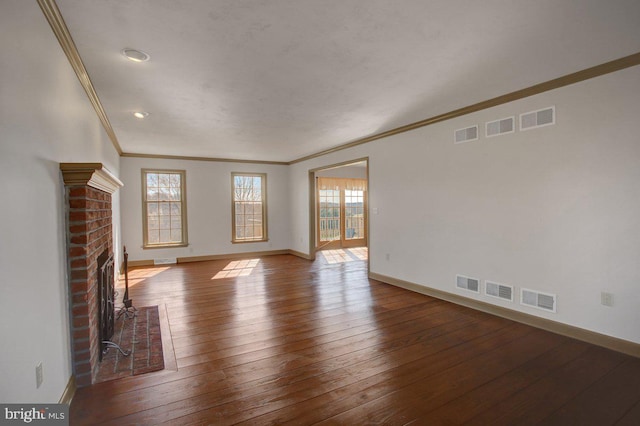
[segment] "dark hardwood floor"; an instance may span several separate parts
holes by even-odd
[[[320,253],[315,263],[285,255],[250,261],[215,261],[136,269],[130,271],[130,295],[136,306],[159,305],[166,310],[178,368],[109,382],[78,390],[71,406],[71,424],[162,424],[267,424],[405,425],[471,424],[488,425],[540,424],[551,425],[640,425],[640,359],[516,323],[368,279],[365,262],[348,253],[349,262],[339,262],[340,256],[331,256],[331,264]]]

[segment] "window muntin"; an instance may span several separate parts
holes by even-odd
[[[345,205],[345,239],[359,239],[364,238],[365,234],[364,211],[364,191],[356,189],[347,189],[344,191]]]
[[[142,171],[143,197],[143,239],[145,248],[175,246],[183,246],[187,244],[186,217],[185,171],[177,170],[146,170]]]
[[[320,241],[322,242],[339,240],[341,236],[340,216],[341,208],[340,189],[319,189],[319,223]]]
[[[266,198],[266,174],[258,173],[232,173],[232,243],[246,242],[267,241]]]

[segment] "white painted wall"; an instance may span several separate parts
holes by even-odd
[[[370,215],[370,245],[371,271],[433,288],[474,298],[597,332],[640,343],[640,133],[637,128],[639,106],[640,66],[514,102],[335,153],[291,166],[292,218],[292,249],[308,253],[308,170],[366,156],[370,158],[370,207],[379,209],[377,215]],[[558,312],[554,314],[463,292],[455,289],[456,273],[512,285],[519,291],[523,287],[558,294]],[[484,138],[484,122],[552,106],[556,107],[557,125],[491,138]],[[482,130],[480,140],[464,144],[453,145],[453,131],[479,123]],[[614,293],[614,307],[605,307],[600,304],[601,290]]]
[[[121,190],[122,202],[123,244],[126,245],[130,260],[150,260],[154,259],[229,254],[288,249],[290,245],[289,236],[289,187],[287,166],[221,162],[166,159],[151,159],[123,157],[121,161],[121,179],[125,185]],[[143,249],[142,212],[142,185],[141,172],[143,168],[186,170],[186,183],[188,239],[189,247]],[[267,211],[269,241],[265,242],[231,244],[231,172],[267,173]]]
[[[325,177],[344,178],[367,179],[367,173],[366,164],[363,165],[355,166],[345,166],[324,170],[320,170],[314,173],[316,177]]]
[[[0,213],[0,269],[1,273],[0,320],[0,402],[41,403],[58,402],[71,375],[71,366],[67,285],[64,189],[59,168],[59,162],[102,162],[117,176],[119,168],[119,159],[37,3],[18,0],[5,0],[0,7],[0,191],[3,203]],[[116,193],[114,200],[114,235],[120,240],[119,200]],[[35,367],[41,361],[43,365],[44,383],[36,390]]]

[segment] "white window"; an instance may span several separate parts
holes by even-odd
[[[266,174],[260,173],[232,173],[232,242],[236,243],[245,242],[267,241],[266,198]]]
[[[144,248],[175,246],[187,246],[185,175],[185,170],[146,170],[142,171],[143,195],[143,220],[144,236]]]

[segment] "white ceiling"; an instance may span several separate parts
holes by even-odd
[[[276,161],[289,161],[365,137],[482,101],[640,51],[640,0],[217,0],[56,0],[124,152],[134,153]],[[126,46],[150,53],[150,62],[132,63],[119,53]],[[140,109],[151,113],[144,121],[133,118],[132,112]]]

